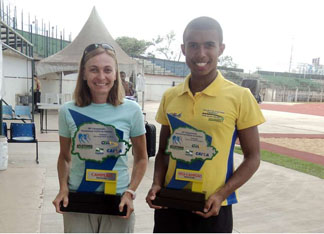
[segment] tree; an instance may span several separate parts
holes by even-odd
[[[176,34],[173,32],[175,31],[171,31],[168,33],[163,37],[159,35],[158,35],[156,39],[153,38],[152,40],[152,44],[155,48],[155,51],[148,53],[149,56],[155,55],[155,53],[159,53],[163,55],[167,60],[177,60],[179,61],[181,56],[181,52],[180,48],[178,52],[176,52],[174,48],[173,48],[176,37]]]
[[[223,56],[219,58],[218,65],[220,66],[232,68],[236,68],[237,66],[237,64],[233,62],[233,58],[230,56]]]
[[[145,53],[148,48],[148,47],[152,45],[152,42],[150,42],[143,40],[139,40],[135,38],[131,37],[123,36],[124,37],[120,37],[116,38],[116,41],[119,45],[128,55],[133,56],[139,56],[145,54]]]

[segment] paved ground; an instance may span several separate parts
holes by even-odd
[[[324,180],[295,171],[270,164],[262,161],[260,168],[254,177],[243,187],[239,190],[240,202],[234,206],[234,232],[240,232],[324,232],[324,202]],[[36,164],[34,160],[35,154],[35,144],[9,144],[9,165],[7,170],[0,172],[0,232],[53,232],[58,233],[63,232],[62,219],[61,215],[55,213],[54,208],[51,203],[58,191],[58,182],[56,168],[56,163],[59,147],[57,133],[48,133],[44,134],[38,134],[40,155],[40,165]],[[309,134],[324,134],[324,117],[320,116],[288,113],[276,111],[265,110],[264,114],[268,121],[259,128],[260,133]],[[138,190],[138,197],[135,202],[136,220],[135,232],[152,232],[153,222],[153,212],[146,204],[144,198],[152,182],[154,158],[150,158],[149,166],[144,179]],[[148,122],[155,123],[154,117],[158,104],[153,102],[146,102],[145,107]],[[57,114],[49,115],[50,128],[57,128]],[[235,158],[236,166],[243,158],[237,154]],[[39,119],[36,115],[36,123],[39,124]]]

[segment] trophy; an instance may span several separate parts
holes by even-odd
[[[78,157],[85,162],[85,169],[83,177],[79,187],[76,191],[70,191],[68,196],[69,202],[67,207],[63,207],[61,202],[60,210],[64,212],[73,212],[114,215],[125,216],[127,212],[126,204],[122,212],[119,211],[119,206],[122,194],[118,194],[116,189],[118,178],[118,171],[113,169],[119,157],[126,155],[131,146],[128,142],[124,141],[122,136],[123,132],[115,128],[114,126],[101,123],[79,113],[73,110],[69,110],[77,126],[77,130],[72,139],[72,157]],[[104,193],[96,192],[97,188],[104,185]]]
[[[73,191],[69,192],[69,203],[67,207],[64,207],[62,203],[61,204],[60,210],[66,212],[78,212],[83,213],[104,214],[125,216],[127,212],[127,208],[126,205],[121,213],[119,210],[119,204],[121,200],[121,195],[116,194],[116,185],[118,172],[116,171],[87,169],[86,172],[87,181],[100,182],[104,182],[104,193],[90,192],[79,192]]]
[[[168,184],[157,193],[156,198],[151,202],[154,205],[171,208],[193,211],[199,211],[203,212],[206,198],[203,190],[204,178],[204,173],[200,170],[206,160],[211,160],[218,152],[211,144],[211,137],[202,131],[195,128],[189,125],[172,115],[168,114],[168,118],[172,129],[172,133],[169,139],[166,151],[176,162],[175,170]],[[183,187],[191,187],[191,189],[186,189]]]

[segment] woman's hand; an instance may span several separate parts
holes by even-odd
[[[63,213],[60,209],[60,203],[63,202],[63,206],[66,207],[67,207],[69,202],[68,198],[69,190],[60,190],[58,194],[52,203],[55,207],[56,208],[56,212],[59,213],[63,214]]]
[[[127,192],[125,192],[122,197],[121,200],[120,204],[119,205],[119,211],[122,212],[124,208],[125,204],[127,207],[127,211],[126,216],[122,216],[122,217],[127,219],[128,218],[129,218],[131,214],[134,210],[132,195],[133,194],[131,194]]]

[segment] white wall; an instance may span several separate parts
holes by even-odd
[[[32,63],[22,56],[5,53],[3,55],[3,71],[4,85],[3,89],[4,93],[3,98],[6,102],[14,107],[16,104],[16,94],[23,95],[31,95],[32,78],[31,80],[32,74]]]
[[[3,79],[3,55],[2,46],[2,42],[0,42],[0,99],[2,98],[3,94],[4,93],[2,93],[4,80]]]
[[[144,98],[145,100],[160,101],[164,92],[171,87],[174,81],[176,85],[184,81],[184,78],[180,77],[166,76],[151,75],[145,74],[145,89]],[[42,102],[45,97],[45,93],[59,93],[60,83],[60,75],[55,73],[39,76],[41,83],[42,87],[41,91],[42,95]],[[70,74],[62,77],[62,94],[68,93],[72,95],[76,84],[77,77],[77,73],[73,73],[75,74]],[[140,104],[142,100],[142,93],[138,94]]]
[[[53,73],[49,74],[47,74],[43,76],[40,76],[39,78],[41,82],[41,102],[45,102],[45,97],[46,93],[60,93],[61,74]],[[62,93],[64,94],[68,94],[72,96],[76,84],[77,74],[78,73],[73,73],[75,74],[70,74],[65,76],[62,73]]]
[[[145,74],[145,90],[144,99],[147,100],[156,101],[160,101],[164,92],[169,88],[172,87],[174,81],[175,85],[176,85],[184,81],[185,78],[181,77],[166,76],[150,75]],[[141,94],[139,94],[139,98],[141,101]]]
[[[63,80],[62,93],[69,93],[73,94],[76,84],[78,74],[76,73],[72,74],[70,74],[63,77]]]

